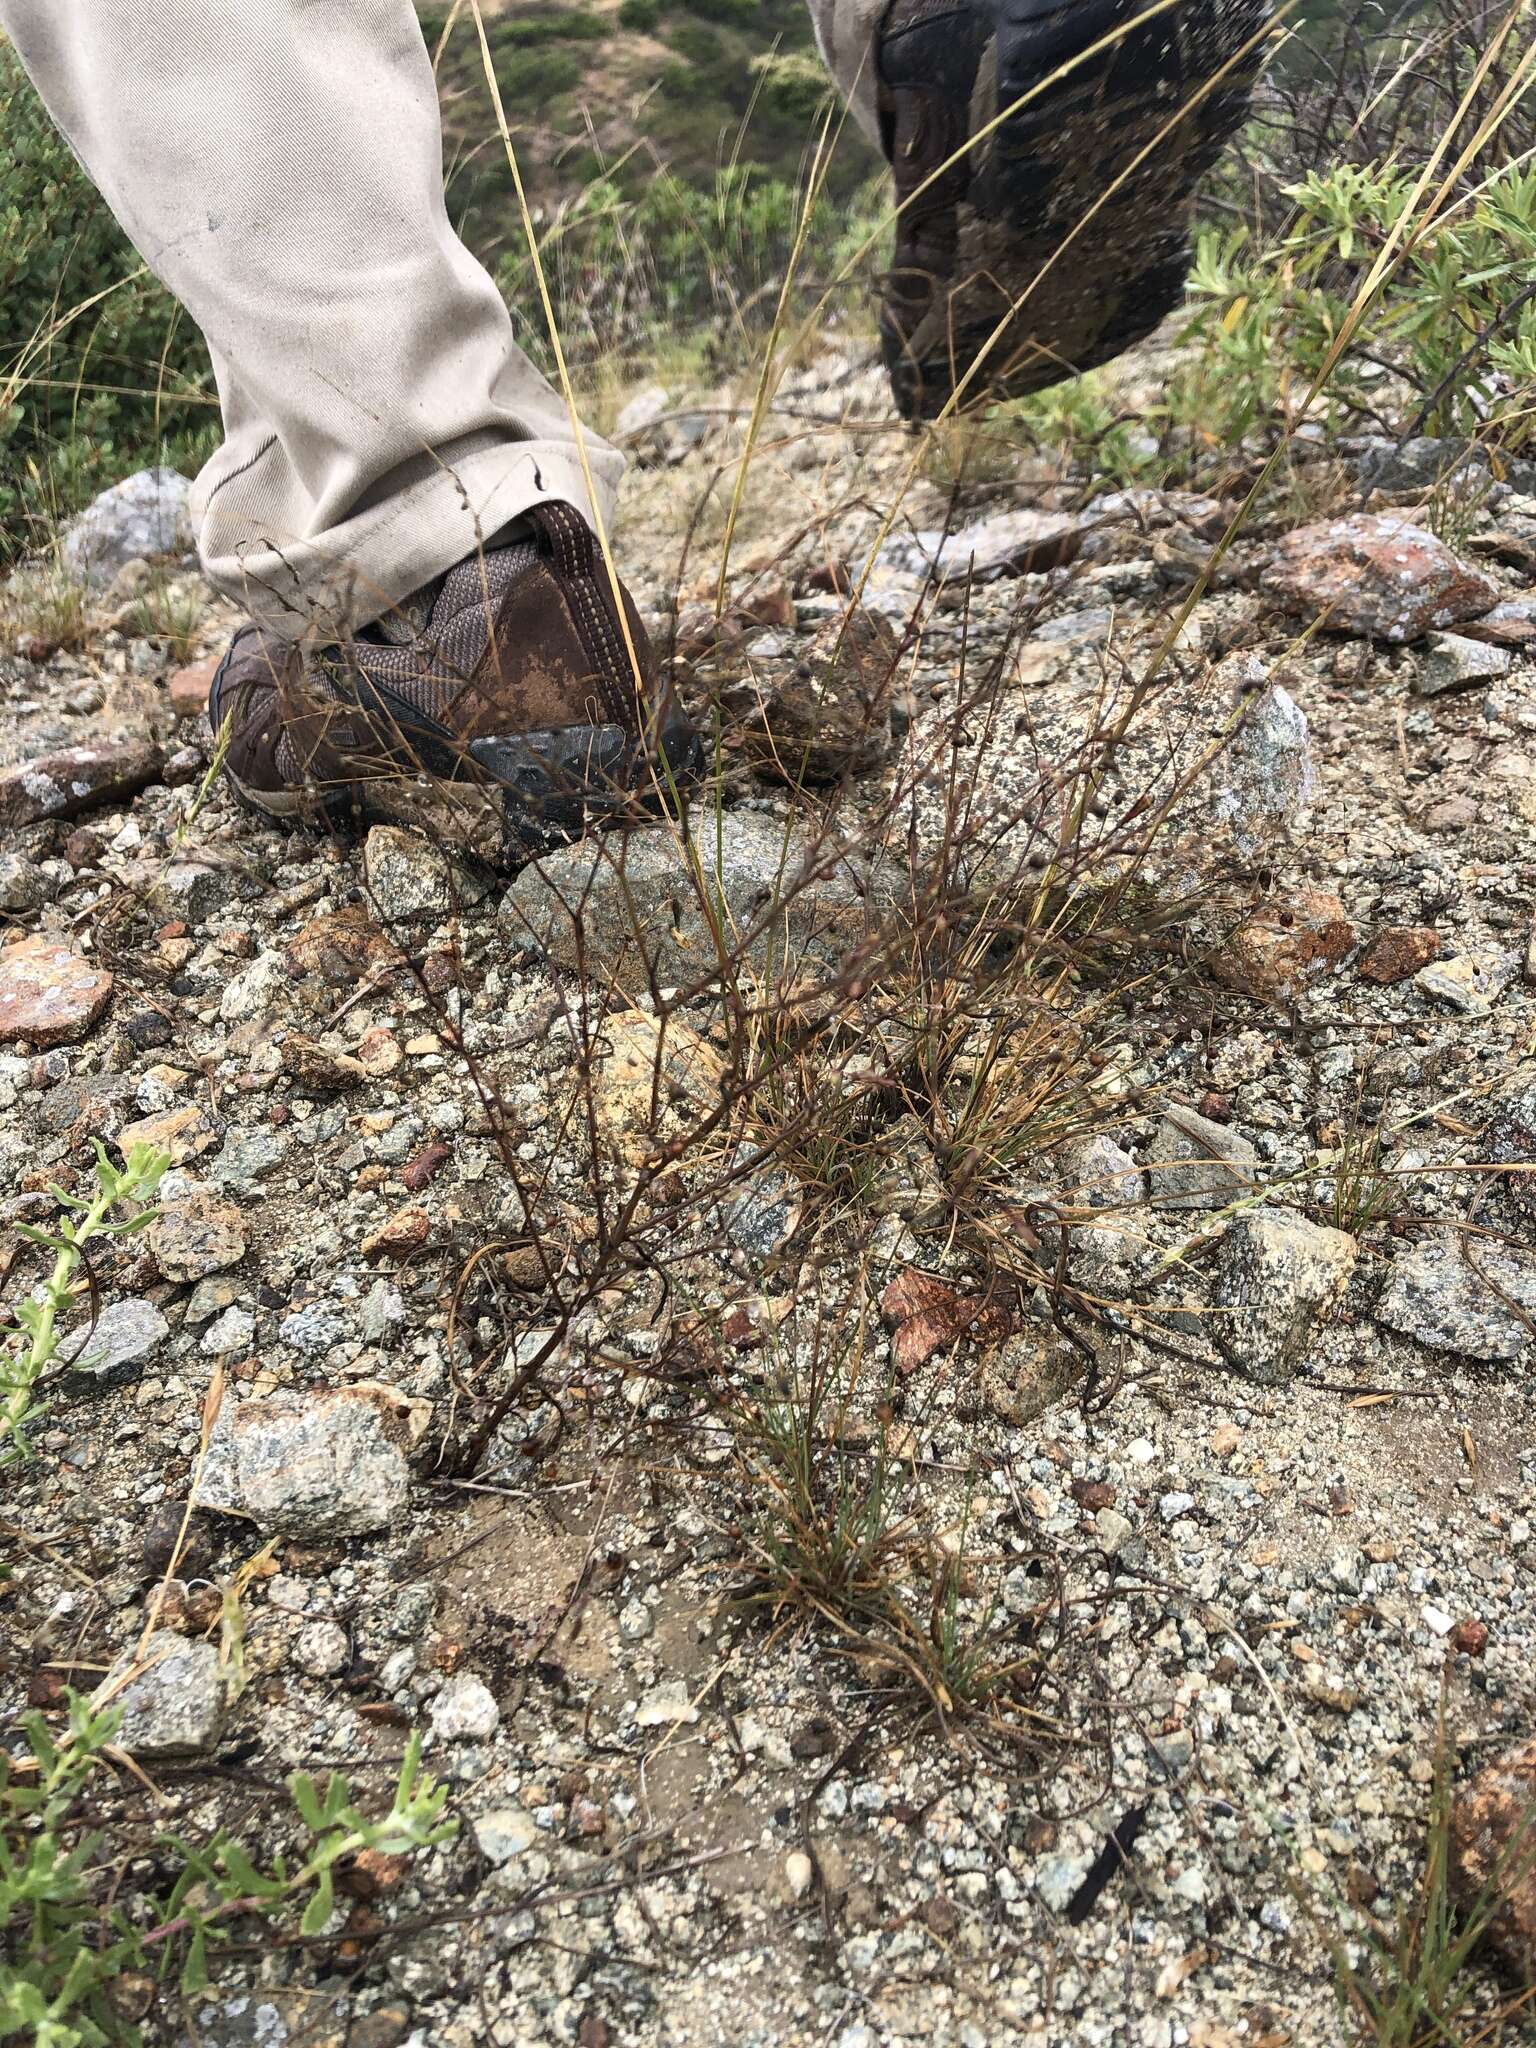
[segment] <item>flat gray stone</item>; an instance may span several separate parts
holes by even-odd
[[[1258,1184],[1258,1155],[1252,1143],[1233,1129],[1210,1121],[1186,1106],[1170,1105],[1153,1136],[1148,1155],[1153,1204],[1163,1208],[1194,1209],[1220,1207],[1253,1192]]]
[[[66,527],[61,542],[61,555],[67,569],[93,591],[106,591],[123,565],[137,558],[184,553],[194,545],[189,480],[172,469],[162,467],[138,471],[102,493]]]
[[[204,1754],[215,1747],[228,1705],[216,1646],[163,1628],[152,1634],[144,1650],[144,1669],[110,1700],[124,1715],[116,1741],[133,1756],[148,1759]],[[108,1675],[105,1690],[139,1661],[131,1649],[116,1661]]]
[[[1413,694],[1431,698],[1505,676],[1513,666],[1514,656],[1511,649],[1448,631],[1429,634],[1425,649],[1415,665],[1412,682]]]
[[[1532,1329],[1499,1296],[1508,1296],[1526,1316],[1536,1320],[1536,1256],[1485,1240],[1470,1239],[1471,1256],[1489,1277],[1484,1280],[1468,1261],[1457,1234],[1450,1232],[1426,1239],[1394,1259],[1387,1288],[1375,1312],[1380,1323],[1433,1351],[1451,1352],[1486,1362],[1511,1362],[1533,1344]]]
[[[59,1358],[71,1368],[71,1377],[84,1384],[107,1386],[135,1380],[169,1335],[169,1324],[154,1304],[140,1297],[127,1297],[106,1303],[93,1324],[62,1339]]]
[[[1210,1320],[1211,1335],[1232,1361],[1261,1383],[1278,1384],[1290,1379],[1302,1362],[1321,1320],[1346,1290],[1357,1259],[1356,1241],[1344,1232],[1313,1223],[1292,1209],[1269,1208],[1235,1218],[1222,1238],[1213,1302],[1219,1314]]]
[[[764,979],[839,965],[881,927],[880,907],[870,866],[829,843],[815,844],[803,827],[753,812],[711,813],[701,808],[690,822],[692,857],[680,837],[667,827],[648,827],[555,850],[520,872],[499,911],[514,939],[569,969],[588,972],[638,994],[655,981],[687,989],[719,979],[719,944]]]
[[[407,1459],[430,1419],[431,1405],[379,1384],[362,1382],[303,1400],[290,1396],[224,1403],[214,1429],[196,1503],[219,1512],[244,1516],[268,1534],[319,1537],[371,1533],[395,1525],[407,1504],[410,1482]]]

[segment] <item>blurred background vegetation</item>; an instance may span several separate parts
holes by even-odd
[[[1446,137],[1478,59],[1497,41],[1499,52],[1442,160],[1473,144],[1442,219],[1410,243],[1329,389],[1326,426],[1468,433],[1514,448],[1531,440],[1529,387],[1536,376],[1536,176],[1523,167],[1536,153],[1530,92],[1499,102],[1530,50],[1529,21],[1506,34],[1507,10],[1483,0],[1308,0],[1245,137],[1210,192],[1190,301],[1189,352],[1153,415],[1128,423],[1092,378],[1047,394],[1017,416],[1022,434],[1073,439],[1113,474],[1188,476],[1247,437],[1292,429],[1359,284],[1410,198],[1415,170]],[[850,259],[880,225],[884,192],[876,156],[840,114],[817,60],[803,0],[533,0],[487,12],[488,40],[569,358],[601,425],[607,397],[655,369],[696,384],[745,365],[772,319],[785,269],[798,245],[796,298],[845,323],[865,320],[877,284],[880,246],[856,269]],[[50,124],[0,38],[0,563],[51,541],[60,519],[117,476],[156,460],[193,470],[216,435],[211,377],[197,332],[142,267]],[[546,366],[550,353],[471,9],[438,0],[419,9],[442,93],[449,211],[501,284],[524,348]]]

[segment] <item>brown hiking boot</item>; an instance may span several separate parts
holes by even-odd
[[[551,504],[526,515],[532,536],[470,558],[413,601],[344,644],[306,650],[253,625],[238,633],[211,684],[208,715],[230,779],[247,805],[272,819],[343,822],[365,815],[429,824],[491,860],[520,855],[668,794],[696,771],[699,746],[692,728],[658,675],[648,636],[622,584],[623,620],[600,551],[584,518],[568,504]]]
[[[1194,188],[1243,118],[1266,54],[1264,0],[995,0],[892,0],[878,54],[881,122],[902,208],[882,321],[882,348],[899,410],[908,418],[1019,396],[1101,364],[1147,335],[1180,301],[1189,264]],[[1119,28],[1125,32],[1091,56],[1083,54]]]

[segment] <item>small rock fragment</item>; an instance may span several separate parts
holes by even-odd
[[[1503,601],[1474,621],[1467,622],[1464,628],[1466,636],[1517,651],[1536,646],[1536,593],[1527,593]]]
[[[157,1352],[169,1334],[169,1325],[158,1309],[148,1300],[130,1296],[107,1303],[92,1324],[62,1339],[58,1356],[81,1381],[104,1387],[137,1378],[144,1364]]]
[[[653,1154],[659,1143],[717,1107],[726,1070],[720,1055],[692,1028],[675,1017],[662,1022],[649,1012],[636,1009],[620,1013],[603,1024],[600,1049],[592,1070],[594,1110],[601,1133],[621,1156],[637,1165]]]
[[[1364,513],[1311,525],[1286,536],[1272,556],[1269,587],[1290,609],[1319,620],[1327,630],[1399,643],[1416,641],[1432,630],[1446,628],[1490,610],[1502,595],[1493,580],[1462,559],[1426,529],[1401,513]]]
[[[363,865],[371,907],[386,928],[399,923],[438,923],[448,915],[454,904],[454,874],[446,855],[423,834],[388,825],[375,825],[369,832],[363,848]]]
[[[1391,925],[1384,927],[1374,935],[1357,963],[1357,972],[1362,979],[1377,985],[1393,985],[1409,978],[1438,957],[1441,947],[1440,936],[1432,927]]]
[[[1530,1850],[1536,1835],[1536,1739],[1513,1749],[1482,1769],[1454,1800],[1451,1818],[1452,1875],[1456,1890],[1468,1909],[1491,1910],[1486,1936],[1505,1966],[1521,1983],[1536,1984],[1536,1865]]]
[[[408,1456],[425,1433],[432,1405],[376,1383],[361,1382],[302,1400],[285,1395],[240,1402],[226,1399],[215,1425],[197,1497],[199,1505],[252,1520],[266,1533],[297,1536],[330,1536],[373,1533],[397,1522],[409,1494]]]
[[[1212,972],[1222,984],[1267,1001],[1291,999],[1342,964],[1355,945],[1355,933],[1340,898],[1331,892],[1303,887],[1264,907],[1234,932],[1225,949],[1212,961]]]
[[[1217,764],[1216,812],[1230,823],[1237,846],[1245,856],[1255,853],[1272,833],[1298,825],[1316,792],[1317,782],[1306,717],[1289,693],[1278,684],[1271,684],[1246,704],[1236,731]],[[1264,666],[1260,656],[1243,657],[1263,676]]]
[[[1002,1342],[1012,1329],[1012,1319],[1004,1303],[976,1295],[965,1295],[937,1277],[914,1269],[899,1274],[883,1291],[880,1301],[881,1316],[892,1335],[892,1359],[899,1371],[910,1372],[967,1338],[984,1347]]]
[[[1484,1129],[1479,1156],[1487,1162],[1513,1169],[1500,1179],[1510,1201],[1536,1225],[1536,1080],[1498,1104]]]
[[[1354,1239],[1341,1231],[1314,1224],[1294,1210],[1275,1207],[1239,1217],[1227,1228],[1222,1244],[1213,1300],[1220,1314],[1211,1320],[1211,1333],[1218,1344],[1237,1365],[1263,1384],[1279,1384],[1290,1378],[1302,1362],[1318,1324],[1347,1288],[1358,1253]]]
[[[207,1152],[218,1140],[219,1132],[205,1111],[197,1104],[188,1104],[172,1110],[155,1114],[122,1126],[115,1142],[124,1159],[135,1146],[145,1146],[168,1155],[174,1167]]]
[[[1430,1238],[1397,1255],[1376,1312],[1378,1321],[1429,1349],[1491,1362],[1509,1362],[1520,1356],[1533,1341],[1532,1320],[1536,1320],[1536,1256],[1491,1241],[1469,1239],[1467,1252],[1454,1234]]]
[[[476,1817],[471,1824],[477,1845],[489,1863],[498,1867],[525,1853],[535,1845],[539,1831],[531,1814],[524,1807],[502,1806]]]
[[[294,1664],[307,1675],[317,1678],[330,1677],[346,1668],[351,1656],[350,1644],[346,1631],[335,1621],[322,1619],[305,1625],[295,1641],[292,1653]]]
[[[363,1257],[370,1258],[382,1255],[403,1258],[426,1243],[430,1235],[431,1223],[428,1211],[418,1205],[410,1205],[398,1210],[376,1229],[363,1239],[361,1250]]]
[[[164,1279],[179,1283],[193,1283],[236,1264],[244,1255],[247,1243],[243,1215],[237,1206],[203,1190],[189,1190],[161,1205],[147,1231],[147,1245]]]
[[[1474,953],[1428,964],[1414,975],[1414,985],[1424,993],[1437,999],[1466,1017],[1481,1018],[1490,1014],[1493,999],[1508,978],[1502,958]]]
[[[522,869],[505,895],[500,909],[513,940],[548,954],[557,964],[588,975],[600,974],[634,995],[649,993],[654,981],[688,988],[719,977],[720,946],[766,981],[819,967],[840,969],[881,927],[881,910],[869,865],[816,838],[805,827],[753,812],[731,811],[703,816],[696,807],[687,846],[668,828],[646,828],[560,848]],[[695,862],[704,882],[705,902],[694,879]]]
[[[66,568],[95,592],[107,591],[122,568],[132,560],[187,552],[195,543],[190,506],[191,486],[187,478],[165,466],[137,471],[98,495],[64,530],[59,548]]]
[[[296,1087],[306,1094],[324,1094],[348,1091],[361,1085],[369,1078],[367,1070],[360,1060],[301,1033],[289,1032],[283,1040],[281,1047],[284,1071]]]
[[[484,1740],[494,1735],[500,1722],[500,1710],[494,1697],[484,1683],[469,1672],[457,1672],[448,1678],[429,1706],[428,1713],[433,1731],[440,1740]]]
[[[1477,685],[1509,673],[1514,658],[1506,648],[1454,633],[1439,632],[1429,635],[1426,651],[1419,656],[1413,673],[1412,689],[1416,695],[1430,698]]]
[[[143,1668],[118,1690],[118,1681],[141,1662],[132,1649],[114,1663],[101,1690],[124,1715],[115,1741],[132,1755],[146,1760],[208,1753],[217,1742],[228,1704],[215,1644],[191,1640],[169,1629],[155,1630],[144,1647]]]
[[[72,817],[95,805],[126,800],[155,781],[161,767],[161,751],[151,740],[134,738],[96,742],[40,757],[0,772],[0,827],[14,829],[49,819]]]
[[[177,670],[169,679],[168,694],[173,715],[182,720],[202,717],[206,711],[213,678],[220,664],[220,657],[213,657],[195,665]]]
[[[639,1702],[634,1714],[635,1726],[642,1728],[665,1727],[698,1722],[700,1712],[690,1699],[686,1683],[681,1679],[670,1679],[656,1686]]]
[[[40,1049],[79,1041],[99,1020],[110,1002],[114,977],[55,940],[33,936],[0,950],[0,1043],[24,1039]]]
[[[878,613],[856,606],[827,620],[786,675],[749,669],[747,679],[724,694],[725,711],[740,721],[741,750],[761,775],[796,786],[834,781],[875,768],[891,751],[893,695],[897,681],[898,645],[889,622]]]
[[[1252,1143],[1233,1128],[1212,1122],[1187,1107],[1170,1104],[1151,1141],[1149,1170],[1153,1204],[1165,1208],[1202,1208],[1223,1206],[1253,1191],[1257,1185],[1258,1155]]]

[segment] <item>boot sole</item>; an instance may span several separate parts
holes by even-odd
[[[264,790],[248,784],[226,765],[224,773],[242,806],[258,817],[280,826],[348,830],[373,821],[414,826],[492,866],[511,868],[597,828],[652,816],[701,774],[703,746],[693,729],[680,721],[665,733],[652,756],[618,726],[583,726],[484,738],[468,745],[460,772],[448,776],[424,769],[392,775],[371,775],[343,784]]]
[[[938,0],[922,18],[888,37],[880,56],[884,84],[924,92],[965,46],[955,30],[966,21],[985,33],[971,88],[969,134],[976,135],[1025,92],[1035,95],[971,149],[964,194],[954,204],[952,275],[911,278],[913,307],[926,295],[930,303],[907,324],[888,303],[881,317],[882,348],[898,408],[907,418],[932,418],[960,393],[961,409],[1025,395],[1108,361],[1150,333],[1181,301],[1190,263],[1194,191],[1246,114],[1253,85],[1263,69],[1266,0],[1193,0],[1159,14],[1058,79],[1050,73],[1141,12],[1146,0]],[[967,384],[965,375],[984,348],[987,356]],[[1191,110],[1170,127],[1181,105]]]

